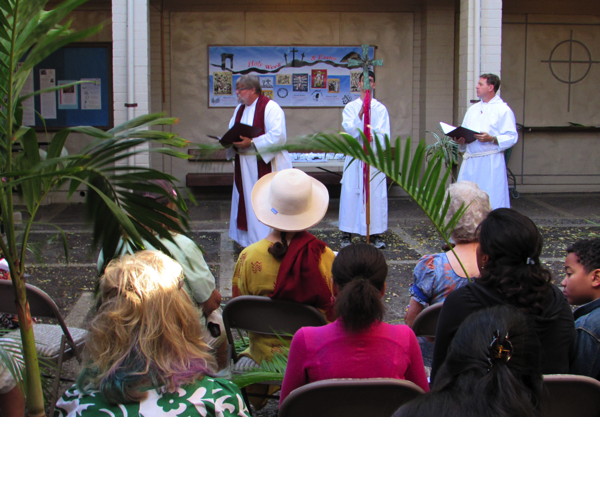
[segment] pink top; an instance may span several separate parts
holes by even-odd
[[[414,333],[407,325],[392,325],[381,322],[374,323],[366,330],[359,332],[347,332],[339,320],[321,327],[303,327],[296,332],[292,340],[287,367],[282,385],[280,402],[293,390],[308,383],[326,379],[339,378],[386,378],[405,379],[413,382],[427,392],[429,388],[419,345]]]

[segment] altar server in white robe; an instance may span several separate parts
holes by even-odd
[[[492,209],[501,208],[510,208],[510,200],[505,160],[504,151],[516,144],[518,137],[514,113],[510,108],[497,94],[500,87],[500,80],[498,76],[493,74],[482,74],[476,87],[477,95],[481,100],[468,109],[463,120],[462,126],[481,133],[475,135],[476,140],[466,145],[464,138],[457,140],[461,150],[465,152],[457,181],[470,181],[474,182],[489,195]]]
[[[237,80],[236,93],[240,103],[235,110],[229,124],[230,129],[237,122],[257,127],[265,133],[252,138],[242,136],[241,141],[233,143],[236,150],[234,180],[230,220],[229,236],[240,245],[245,247],[266,237],[271,229],[258,221],[252,208],[251,201],[252,188],[259,178],[268,173],[292,167],[291,159],[287,150],[276,153],[268,152],[269,148],[286,144],[286,128],[284,111],[276,102],[263,95],[259,79],[252,75],[244,75]]]
[[[345,162],[341,185],[339,219],[339,229],[343,232],[341,246],[345,247],[351,243],[352,232],[366,237],[367,232],[366,221],[366,209],[363,190],[363,164],[347,156]],[[371,243],[378,248],[385,248],[385,243],[381,236],[388,228],[388,209],[386,175],[374,167],[370,167],[370,223],[369,232],[371,236]],[[359,82],[362,96],[347,104],[343,111],[342,127],[347,133],[356,138],[360,138],[360,131],[364,131],[363,110],[363,101],[365,94],[363,83],[362,73]],[[390,135],[390,123],[388,111],[384,105],[375,99],[371,99],[371,122],[372,146],[376,133],[383,144],[385,135]],[[369,71],[370,88],[374,89],[376,85],[374,72]]]

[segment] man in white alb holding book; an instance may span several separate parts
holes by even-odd
[[[461,126],[481,133],[475,135],[475,141],[467,144],[464,138],[457,139],[460,149],[464,153],[463,160],[457,181],[473,181],[484,191],[488,193],[492,209],[504,207],[510,208],[510,201],[504,151],[516,144],[518,137],[514,113],[504,101],[497,95],[500,85],[500,78],[494,74],[481,74],[476,88],[477,96],[482,100],[468,108]]]

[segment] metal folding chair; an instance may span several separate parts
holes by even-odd
[[[429,306],[424,309],[416,316],[412,329],[417,337],[427,337],[434,341],[435,337],[436,329],[440,312],[443,306],[443,302],[439,302]]]
[[[239,334],[243,336],[243,331],[251,332],[267,336],[291,336],[300,328],[304,326],[321,326],[326,324],[326,320],[322,313],[314,307],[294,302],[275,300],[268,297],[258,296],[240,296],[232,299],[226,304],[223,310],[223,319],[227,336],[231,349],[231,355],[234,362],[239,360],[234,348],[233,329],[238,330]]]
[[[326,324],[326,320],[322,313],[314,307],[299,303],[272,299],[268,297],[258,296],[240,296],[232,299],[226,304],[223,310],[223,318],[232,361],[235,365],[239,358],[236,352],[232,330],[237,330],[239,337],[244,338],[249,331],[255,334],[273,337],[290,338],[300,328],[306,326],[321,326]],[[251,397],[256,408],[262,407],[266,402],[268,398],[279,398],[273,394],[278,390],[281,381],[270,381],[259,384],[263,387],[255,387],[255,393],[241,389],[248,405]]]
[[[53,398],[51,402],[50,413],[52,415],[55,403],[58,398],[58,394],[63,361],[76,357],[81,363],[80,351],[88,335],[88,330],[77,328],[68,328],[56,304],[50,296],[40,289],[30,284],[26,284],[27,293],[31,314],[34,318],[52,318],[59,324],[34,323],[34,333],[38,355],[43,357],[56,364],[55,378],[52,393]],[[17,314],[15,291],[11,280],[0,280],[0,312],[11,314]],[[17,330],[6,334],[6,337],[21,341],[21,331]]]
[[[380,378],[370,379],[337,379],[323,380],[307,384],[292,391],[282,403],[279,412],[279,416],[284,417],[390,417],[400,406],[425,392],[413,382],[405,380]]]
[[[600,417],[600,381],[593,378],[581,375],[565,374],[551,374],[543,376],[543,390],[541,406],[541,416],[548,417]]]

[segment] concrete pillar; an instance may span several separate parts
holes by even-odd
[[[149,112],[150,108],[150,90],[149,25],[148,0],[112,0],[113,71],[113,95],[114,119],[115,125]],[[129,160],[129,164],[136,165],[149,165],[149,159],[147,154],[139,154]]]
[[[479,75],[483,73],[494,73],[501,76],[502,12],[502,0],[460,0],[459,52],[458,69],[458,93],[457,112],[460,121],[472,99],[476,99],[475,86]]]

